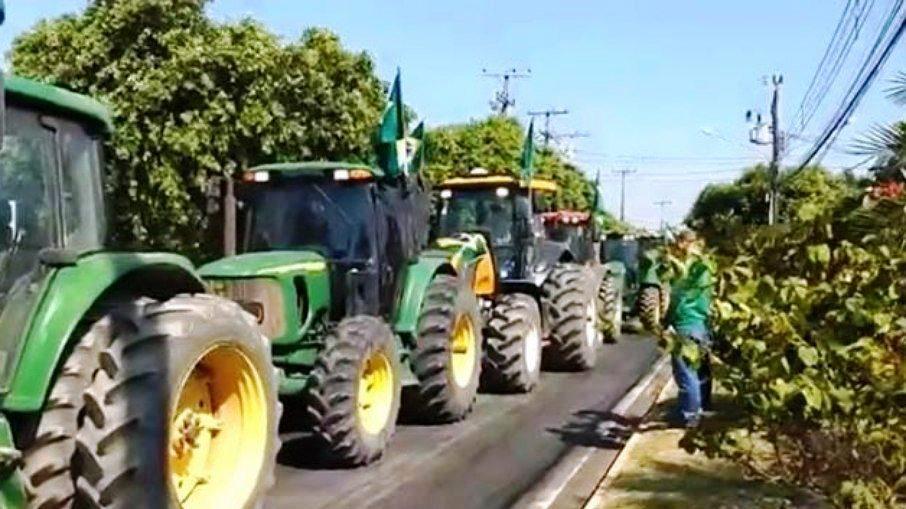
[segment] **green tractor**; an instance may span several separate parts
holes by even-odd
[[[637,237],[626,235],[612,234],[607,236],[601,245],[600,258],[606,265],[621,267],[623,274],[623,308],[635,316],[644,330],[655,332],[659,331],[669,306],[670,293],[669,289],[660,276],[662,269],[661,255],[663,238],[658,236],[649,236]]]
[[[102,185],[103,141],[113,128],[107,110],[89,98],[10,75],[3,77],[2,146],[0,153],[0,349],[0,508],[121,507],[132,504],[164,508],[244,508],[261,506],[265,491],[274,481],[279,419],[278,384],[268,345],[252,317],[233,302],[208,294],[190,261],[174,254],[107,252]]]
[[[257,317],[263,333],[270,339],[274,361],[281,372],[280,394],[304,403],[316,434],[322,441],[324,460],[353,467],[379,459],[395,429],[403,384],[415,386],[414,413],[427,422],[450,422],[464,418],[471,409],[478,387],[482,346],[481,319],[473,286],[478,285],[480,268],[490,258],[479,238],[449,239],[430,249],[423,246],[419,214],[422,191],[415,180],[388,178],[379,168],[347,163],[314,162],[265,165],[248,170],[246,182],[236,184],[239,253],[201,267],[201,273],[216,293],[230,297]]]
[[[575,261],[584,264],[590,268],[600,282],[597,293],[598,324],[602,332],[604,341],[610,343],[615,342],[621,333],[623,317],[623,296],[625,276],[625,264],[615,261],[608,261],[603,263],[599,260],[598,229],[590,213],[578,211],[559,210],[541,214],[547,238],[553,241],[567,244],[571,253],[575,255]]]
[[[348,467],[367,464],[381,457],[393,433],[402,400],[402,385],[413,388],[405,412],[424,422],[441,423],[461,420],[470,412],[478,390],[483,343],[478,294],[493,286],[494,271],[490,254],[480,235],[459,235],[427,245],[431,197],[418,170],[422,156],[417,135],[406,137],[398,76],[377,139],[378,165],[331,162],[306,162],[263,165],[247,170],[240,182],[227,182],[224,204],[226,257],[201,268],[201,273],[216,293],[231,298],[257,317],[262,331],[270,339],[274,361],[281,374],[280,392],[304,410],[320,443],[323,460]]]
[[[498,283],[494,292],[487,294],[490,305],[487,311],[483,384],[487,389],[499,392],[528,392],[538,384],[541,367],[562,370],[587,370],[595,365],[598,334],[595,288],[588,282],[598,280],[593,268],[583,263],[568,242],[557,242],[546,238],[540,218],[533,213],[535,197],[540,193],[556,192],[556,183],[541,179],[519,180],[507,175],[490,175],[484,170],[474,170],[470,176],[448,179],[439,186],[433,228],[434,236],[450,236],[463,232],[478,233],[486,239],[495,260]]]

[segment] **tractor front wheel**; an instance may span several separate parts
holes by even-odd
[[[486,347],[482,372],[482,385],[489,390],[496,392],[513,393],[528,393],[537,385],[540,378],[543,334],[539,307],[534,298],[528,294],[514,293],[501,296],[493,307],[485,331]]]
[[[598,320],[601,327],[605,342],[614,344],[621,333],[622,325],[622,315],[623,311],[622,302],[622,295],[616,280],[613,276],[606,275],[598,289]]]
[[[271,361],[269,344],[258,330],[256,322],[235,303],[207,295],[179,296],[163,302],[141,300],[117,307],[110,315],[110,325],[103,334],[99,361],[84,395],[84,419],[77,433],[76,506],[105,508],[139,506],[181,509],[262,507],[267,489],[274,483],[274,470],[279,443],[277,432],[280,408],[277,398],[277,377]]]
[[[542,300],[550,329],[550,341],[545,352],[544,363],[549,369],[576,371],[591,369],[595,364],[598,331],[596,297],[586,290],[588,284],[586,274],[581,267],[573,264],[558,264],[552,271],[542,286]]]
[[[417,399],[418,411],[416,415],[418,419],[435,423],[451,422],[463,419],[472,408],[479,384],[483,340],[478,302],[469,285],[463,284],[454,276],[442,274],[436,276],[429,286],[419,316],[412,360],[413,370],[419,381]]]
[[[314,422],[315,433],[323,442],[328,462],[349,466],[365,465],[380,458],[394,432],[400,405],[401,391],[401,377],[396,340],[388,325],[376,317],[360,315],[344,319],[328,334],[312,374],[313,384],[308,411]]]

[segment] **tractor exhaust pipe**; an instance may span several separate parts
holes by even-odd
[[[226,257],[236,255],[237,247],[237,234],[236,213],[237,201],[235,195],[234,180],[230,177],[225,178],[223,208],[223,250]]]

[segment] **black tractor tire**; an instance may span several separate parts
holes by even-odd
[[[603,339],[605,343],[615,343],[621,334],[622,326],[622,296],[617,279],[607,274],[603,279],[598,289],[598,323],[601,328]]]
[[[394,433],[399,412],[401,396],[401,371],[396,340],[389,326],[382,320],[376,317],[360,315],[343,319],[326,337],[324,346],[316,362],[312,375],[313,384],[308,396],[311,402],[308,407],[309,416],[313,419],[314,434],[322,441],[324,459],[329,463],[345,466],[361,466],[375,461],[381,457]],[[392,401],[386,423],[378,430],[368,430],[360,420],[358,411],[359,385],[362,381],[360,374],[371,357],[380,352],[389,363],[392,376]]]
[[[543,365],[546,369],[566,371],[582,371],[591,369],[596,363],[596,354],[598,327],[597,325],[596,296],[587,289],[588,282],[585,271],[578,265],[567,263],[555,265],[542,287],[542,304],[549,330],[549,342],[544,352]]]
[[[520,293],[504,294],[494,303],[484,331],[485,343],[485,351],[482,370],[482,388],[491,392],[506,393],[527,393],[534,389],[540,379],[543,334],[540,310],[537,301],[530,295]]]
[[[28,506],[37,509],[71,508],[75,490],[71,465],[76,452],[76,435],[83,404],[83,395],[90,383],[91,374],[98,368],[102,340],[110,334],[111,321],[108,316],[93,323],[75,344],[57,374],[46,403],[36,422],[23,451],[22,473]]]
[[[478,301],[469,285],[463,283],[456,276],[440,274],[433,279],[428,288],[420,312],[412,357],[412,368],[419,382],[415,404],[417,408],[413,414],[417,420],[430,423],[446,423],[461,420],[470,412],[474,403],[480,380],[482,349],[482,324]],[[464,352],[453,352],[453,332],[459,320],[470,320],[472,347]],[[472,368],[470,373],[458,380],[454,370],[454,353],[471,363]]]
[[[666,319],[670,304],[670,293],[671,293],[669,284],[664,283],[660,285],[660,315],[662,320]]]
[[[261,420],[247,433],[234,427],[204,428],[185,420],[189,444],[196,444],[201,430],[222,441],[216,448],[225,455],[209,459],[216,464],[222,458],[238,463],[244,457],[242,468],[229,469],[229,473],[193,485],[190,495],[203,497],[203,506],[223,508],[263,508],[265,493],[274,483],[274,469],[280,444],[277,431],[282,408],[277,398],[277,373],[271,363],[270,345],[258,329],[256,320],[233,302],[208,295],[183,295],[161,302],[144,299],[118,306],[108,315],[111,325],[102,338],[100,361],[84,394],[84,417],[77,434],[76,507],[107,508],[157,507],[181,508],[170,476],[172,455],[171,426],[179,398],[188,396],[180,394],[195,375],[209,377],[203,383],[211,393],[222,388],[232,396],[216,401],[212,398],[209,405],[218,405],[216,421],[233,418]],[[238,473],[244,468],[250,470],[243,479]],[[256,472],[252,462],[262,461]]]
[[[662,327],[662,322],[663,316],[661,312],[662,306],[662,291],[660,287],[651,285],[641,288],[638,295],[638,315],[644,329],[651,333],[660,334]]]

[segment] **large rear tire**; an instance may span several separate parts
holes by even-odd
[[[328,334],[312,374],[313,386],[309,396],[311,400],[308,410],[314,421],[314,431],[323,442],[328,462],[348,466],[366,465],[380,458],[394,432],[400,405],[401,391],[401,373],[396,341],[388,325],[378,318],[369,316],[354,316],[343,320]]]
[[[469,286],[460,282],[456,276],[440,274],[429,285],[420,313],[412,358],[413,370],[419,381],[417,393],[417,419],[433,423],[443,423],[461,420],[471,411],[477,393],[480,377],[482,349],[481,318],[477,299]]]
[[[98,368],[92,373],[91,382],[84,395],[84,419],[77,433],[76,507],[111,508],[152,507],[190,509],[214,507],[223,508],[262,508],[265,494],[274,481],[274,470],[279,443],[277,429],[281,408],[277,398],[277,376],[271,362],[269,343],[260,333],[254,319],[233,302],[207,295],[179,296],[164,302],[142,300],[118,307],[110,315],[112,326],[104,337]]]
[[[71,507],[75,491],[71,465],[76,452],[76,435],[82,408],[83,395],[90,383],[92,374],[98,366],[102,340],[110,334],[111,320],[107,317],[94,323],[76,343],[58,373],[46,403],[27,442],[24,446],[22,471],[28,506],[37,509],[50,509]]]
[[[482,378],[482,386],[489,391],[505,393],[528,393],[539,383],[542,352],[542,328],[540,311],[536,300],[530,295],[518,293],[502,295],[492,309],[485,330],[485,354],[483,359]]]
[[[640,289],[638,299],[638,315],[644,329],[649,332],[659,334],[662,328],[662,322],[663,316],[661,312],[662,306],[662,292],[660,287],[651,285],[653,286],[646,286]]]
[[[556,265],[542,286],[542,302],[549,326],[550,341],[545,350],[544,365],[547,369],[577,371],[592,369],[596,362],[596,353],[598,329],[597,320],[596,299],[592,292],[587,291],[588,282],[582,267],[569,263]]]
[[[598,319],[605,343],[615,343],[620,335],[622,328],[622,296],[617,279],[609,275],[605,275],[598,290]]]

